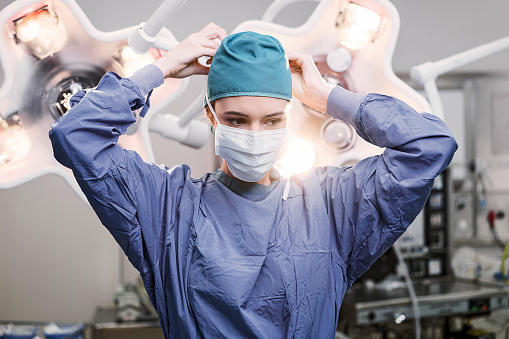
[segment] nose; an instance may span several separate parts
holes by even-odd
[[[254,122],[250,125],[250,129],[248,129],[254,132],[257,132],[265,130],[264,129],[264,127],[262,123],[257,121],[255,122]]]

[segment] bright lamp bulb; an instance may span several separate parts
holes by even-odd
[[[120,51],[120,60],[124,70],[125,76],[129,76],[133,74],[138,70],[149,64],[153,63],[160,55],[160,51],[152,48],[147,53],[143,54],[137,54],[134,50],[127,46]]]
[[[29,140],[27,134],[21,126],[16,124],[10,125],[0,117],[0,166],[4,165],[12,161],[15,156],[21,157],[27,151],[29,144]]]
[[[15,21],[15,30],[16,38],[21,42],[27,45],[35,56],[41,59],[62,49],[67,42],[67,34],[64,26],[55,13],[51,12],[47,9],[43,8],[29,14]]]
[[[358,50],[365,47],[374,40],[379,28],[381,19],[378,14],[368,9],[353,3],[347,5],[339,31],[339,35],[340,43],[345,47],[352,50]]]
[[[282,176],[287,177],[297,174],[301,175],[306,174],[310,171],[315,162],[315,151],[309,142],[301,139],[290,139],[287,150],[283,158],[279,162],[277,166]]]

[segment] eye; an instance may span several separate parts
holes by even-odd
[[[246,120],[242,118],[230,118],[226,120],[228,121],[230,125],[235,126],[239,126],[245,124],[246,124]]]
[[[265,122],[268,126],[273,127],[277,126],[282,120],[283,119],[276,118],[274,119],[270,119]]]

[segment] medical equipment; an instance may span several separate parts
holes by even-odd
[[[478,228],[487,225],[498,245],[503,247],[502,243],[495,228],[494,221],[490,221],[490,214],[486,199],[488,189],[492,197],[505,189],[498,184],[504,183],[505,171],[508,166],[507,149],[507,133],[504,127],[507,121],[505,109],[507,102],[506,87],[508,82],[501,79],[477,79],[465,81],[465,91],[468,98],[467,105],[469,112],[467,119],[469,125],[467,133],[471,141],[468,146],[469,158],[468,167],[472,175],[473,187],[458,188],[454,194],[455,204],[452,210],[453,225],[460,239],[465,240],[471,238],[483,238]],[[413,82],[423,86],[433,111],[438,116],[443,117],[443,105],[436,84],[436,79],[441,75],[509,48],[509,36],[494,41],[434,62],[426,62],[411,68],[410,76]],[[477,112],[482,112],[482,117],[488,106],[490,110],[489,119],[481,118]],[[498,188],[488,188],[492,186],[496,180]],[[489,207],[497,208],[499,204],[495,203]],[[498,200],[503,199],[507,199],[499,195]]]
[[[158,317],[156,312],[150,301],[141,279],[140,279],[135,283],[131,283],[122,285],[117,288],[114,299],[116,319],[119,322],[148,321],[157,321]]]
[[[0,92],[0,188],[7,189],[49,173],[61,175],[79,195],[84,198],[71,173],[63,168],[54,160],[47,134],[52,123],[70,109],[69,98],[79,90],[94,87],[106,71],[113,71],[126,77],[155,59],[178,43],[173,35],[163,26],[171,14],[180,7],[183,1],[176,5],[176,1],[168,0],[159,7],[168,10],[162,15],[157,11],[146,24],[106,33],[95,28],[74,0],[17,0],[0,11],[1,36],[0,41],[0,59],[5,77]],[[172,101],[187,87],[188,80],[167,79],[164,84],[155,90],[151,97],[151,109],[144,119],[139,119],[119,141],[123,147],[136,150],[145,160],[155,161],[148,132],[152,130],[192,147],[200,148],[208,139],[208,125],[194,119],[196,112],[186,112],[178,117],[170,114],[158,115]],[[145,53],[142,55],[134,53],[133,49]],[[151,43],[144,43],[142,38],[147,38]]]
[[[36,326],[30,325],[15,325],[10,323],[2,330],[0,327],[0,334],[2,334],[2,338],[12,338],[31,339],[35,337],[37,333],[38,329]]]
[[[455,240],[459,245],[468,244],[473,240],[479,245],[488,245],[493,244],[503,249],[509,237],[508,221],[506,217],[509,198],[506,192],[509,187],[506,183],[507,169],[509,165],[509,152],[506,126],[508,121],[507,111],[509,82],[503,76],[478,76],[463,80],[463,84],[466,100],[466,118],[467,124],[466,133],[469,141],[466,145],[467,157],[464,167],[468,173],[463,180],[456,183],[450,198],[454,201],[451,210],[451,227],[454,231]],[[426,62],[412,68],[410,75],[413,82],[424,87],[434,113],[443,116],[443,105],[435,82],[438,77],[451,71],[509,48],[509,37],[505,37],[434,62]],[[501,276],[506,276],[502,269]]]
[[[426,338],[445,338],[444,333],[448,327],[445,322],[448,317],[459,316],[470,317],[487,315],[494,311],[507,309],[509,305],[509,298],[507,292],[498,286],[487,284],[472,284],[471,282],[448,278],[441,278],[434,280],[421,280],[414,283],[416,291],[420,316],[422,320],[422,333],[426,333],[432,319],[440,319],[441,335],[433,336]],[[367,326],[386,323],[389,328],[398,328],[396,323],[405,324],[410,320],[414,319],[414,312],[408,292],[404,288],[391,291],[383,291],[357,284],[353,286],[345,296],[340,314],[342,321],[339,328],[349,327],[352,331],[356,326]]]
[[[49,339],[84,339],[84,332],[87,324],[82,323],[78,323],[70,325],[58,325],[53,322],[45,326],[43,332],[44,338]]]

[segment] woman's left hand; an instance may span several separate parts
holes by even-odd
[[[326,84],[323,80],[311,56],[286,50],[286,55],[289,61],[292,79],[292,91],[294,96],[300,101],[316,110],[326,113],[328,97],[334,86]]]

